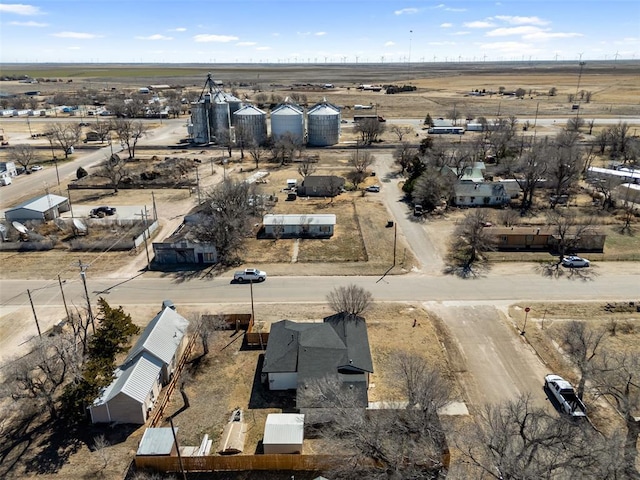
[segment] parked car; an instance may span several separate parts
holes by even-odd
[[[368,192],[380,192],[380,186],[378,185],[372,185],[365,188],[367,189],[364,189]]]
[[[589,267],[591,263],[587,259],[577,256],[565,256],[562,261],[562,265],[565,267],[575,268],[576,267]]]
[[[244,270],[235,272],[234,277],[234,281],[239,283],[248,282],[262,282],[266,280],[267,276],[266,272],[253,268],[247,268]]]
[[[115,214],[116,212],[116,207],[102,206],[101,206],[91,210],[90,215],[90,216],[95,217],[99,217],[101,218],[105,216],[110,216]]]
[[[30,170],[34,172],[37,171],[39,171],[43,169],[43,167],[39,165],[33,165]]]

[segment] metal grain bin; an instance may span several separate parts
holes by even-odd
[[[302,108],[296,105],[285,103],[280,105],[271,112],[271,137],[275,139],[287,133],[291,135],[293,139],[301,144],[304,143],[304,113]]]
[[[313,146],[329,146],[337,144],[339,141],[341,121],[341,116],[339,108],[327,102],[321,102],[313,107],[308,113],[307,119],[308,133],[308,145]]]
[[[247,138],[258,144],[262,144],[266,143],[267,137],[267,117],[265,112],[252,105],[245,105],[233,114],[237,135],[238,129],[242,129],[245,133]]]

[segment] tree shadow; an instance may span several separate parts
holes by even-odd
[[[471,279],[484,278],[489,272],[492,266],[487,262],[480,263],[474,263],[469,265],[465,264],[446,264],[442,272],[448,275],[456,276],[463,279]]]
[[[575,267],[564,267],[560,262],[555,261],[551,262],[540,263],[533,268],[537,273],[544,277],[555,279],[565,278],[570,280],[591,281],[595,280],[599,275],[596,269],[598,267],[591,266],[587,268]]]

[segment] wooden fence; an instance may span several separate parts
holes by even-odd
[[[310,471],[323,470],[344,462],[346,458],[326,455],[266,454],[261,455],[215,456],[182,457],[182,467],[186,472],[205,471],[237,471],[270,470]],[[137,469],[147,469],[162,472],[179,472],[181,469],[179,460],[177,456],[136,456],[135,463]]]

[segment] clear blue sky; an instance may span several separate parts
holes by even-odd
[[[417,0],[235,0],[231,1],[155,0],[25,0],[25,3],[0,3],[0,62],[151,62],[174,63],[208,62],[335,63],[507,60],[578,60],[582,54],[582,60],[635,59],[640,53],[640,2],[636,0],[500,0],[433,1]]]

